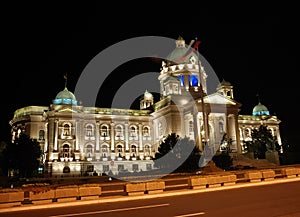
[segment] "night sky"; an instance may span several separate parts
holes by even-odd
[[[220,80],[224,79],[232,84],[234,88],[234,98],[242,104],[240,114],[251,114],[253,108],[258,102],[257,94],[264,105],[282,121],[280,128],[283,141],[300,144],[300,136],[297,125],[300,120],[297,101],[300,97],[298,84],[299,64],[299,13],[292,12],[293,6],[273,9],[269,8],[256,10],[255,7],[242,7],[238,10],[232,9],[219,11],[212,8],[184,6],[182,8],[178,5],[171,10],[166,7],[143,4],[137,6],[131,10],[125,10],[122,5],[118,5],[119,11],[114,6],[102,5],[100,0],[98,4],[36,3],[9,4],[3,9],[1,30],[2,34],[2,60],[0,137],[0,141],[7,141],[10,137],[10,129],[8,121],[12,119],[14,111],[19,108],[33,105],[48,106],[55,97],[58,92],[64,88],[64,73],[68,74],[68,89],[73,92],[78,78],[89,61],[104,49],[120,41],[140,36],[161,36],[176,39],[181,36],[188,42],[196,37],[201,41],[199,52],[209,62]],[[140,73],[160,70],[160,62],[156,62],[151,59],[142,59],[125,64],[111,74],[100,90],[98,106],[105,107],[110,107],[112,98],[117,89],[127,80]]]

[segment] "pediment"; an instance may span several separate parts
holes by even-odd
[[[222,95],[218,93],[213,93],[215,94],[211,94],[204,97],[204,103],[211,104],[222,104],[233,105],[237,105],[237,102]]]

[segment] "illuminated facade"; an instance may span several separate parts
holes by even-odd
[[[259,113],[263,107],[256,108],[254,115],[239,115],[241,104],[235,101],[233,95],[233,88],[229,82],[221,81],[214,94],[207,94],[207,75],[195,51],[187,54],[188,49],[183,38],[179,37],[176,41],[176,47],[162,63],[161,71],[158,80],[160,84],[160,100],[155,102],[152,94],[146,90],[140,102],[140,109],[135,110],[110,108],[86,107],[78,103],[76,97],[66,87],[58,93],[50,106],[32,106],[21,108],[15,111],[13,118],[10,122],[12,135],[12,142],[22,132],[28,134],[32,138],[38,139],[44,152],[43,159],[46,173],[52,176],[79,176],[95,171],[99,173],[106,173],[111,172],[116,175],[120,170],[137,171],[153,170],[153,159],[160,143],[165,136],[172,132],[195,141],[202,152],[205,147],[213,153],[220,149],[220,142],[224,134],[232,140],[231,151],[242,155],[244,151],[243,142],[250,138],[249,134],[250,130],[266,123],[272,129],[272,133],[276,135],[280,144],[279,121],[276,116],[271,116],[266,113]]]

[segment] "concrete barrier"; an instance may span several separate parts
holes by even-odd
[[[284,176],[284,177],[289,178],[294,178],[298,176],[299,175],[299,171],[298,168],[294,167],[286,167],[288,168],[283,168],[282,167],[281,172]]]
[[[86,187],[82,186],[84,187],[79,187],[79,191],[78,193],[79,199],[83,200],[88,199],[95,199],[99,198],[99,197],[101,194],[101,188],[100,186],[96,187],[98,186],[84,186]]]
[[[146,182],[145,185],[145,193],[150,194],[160,193],[164,191],[165,189],[165,182],[163,181],[153,181],[149,182]]]
[[[258,182],[262,181],[262,175],[261,171],[248,171],[245,173],[245,177],[251,182]]]
[[[77,185],[58,187],[56,190],[49,186],[37,188],[9,189],[2,190],[0,193],[0,207],[2,207],[6,204],[15,205],[28,204],[24,202],[36,203],[40,203],[64,201],[84,200],[85,199],[97,199],[103,194],[102,190],[104,187],[99,184],[88,184],[84,185]],[[169,187],[171,188],[179,184],[177,180],[185,182],[188,184],[180,184],[190,189],[200,189],[225,186],[228,185],[233,185],[239,182],[253,182],[268,181],[280,178],[285,178],[300,177],[300,167],[286,167],[284,168],[268,169],[222,173],[210,175],[196,175],[188,177],[184,179],[172,179],[174,182],[174,186],[172,182]],[[165,185],[171,181],[161,179],[163,180],[144,182],[129,182],[118,185],[118,191],[122,191],[125,195],[137,195],[161,193],[169,186]]]
[[[207,187],[208,181],[207,183],[207,178],[203,177],[195,176],[191,176],[193,177],[190,177],[188,181],[188,185],[190,189],[203,189]]]
[[[140,183],[126,183],[125,186],[125,191],[128,196],[133,195],[140,195],[144,194],[146,189],[145,185],[146,184],[142,182]]]
[[[221,176],[215,175],[208,175],[210,176],[206,176],[207,182],[207,187],[211,188],[220,187],[222,186],[222,183]]]
[[[24,192],[22,191],[18,191],[16,192],[12,192],[0,193],[0,204],[3,203],[16,203],[14,202],[20,203],[24,201]]]
[[[40,203],[44,203],[51,202],[55,197],[55,189],[52,189],[47,191],[35,193],[36,192],[30,192],[30,196],[29,197],[31,201],[35,204]]]
[[[71,201],[78,200],[79,192],[78,187],[73,187],[69,186],[71,187],[60,187],[55,190],[55,196],[53,202],[62,201]]]
[[[275,179],[275,171],[272,169],[264,169],[266,170],[261,170],[262,178],[263,181],[271,181]]]
[[[221,175],[220,178],[221,185],[224,186],[235,185],[237,180],[237,178],[235,174],[228,174],[226,175]]]

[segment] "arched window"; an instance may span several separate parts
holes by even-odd
[[[159,137],[162,137],[163,135],[162,123],[158,123],[158,129]]]
[[[117,155],[118,157],[122,157],[123,153],[123,146],[119,144],[118,146],[117,144]]]
[[[107,157],[108,155],[108,145],[105,144],[101,146],[102,157]]]
[[[70,148],[68,144],[64,144],[66,145],[63,145],[63,151],[62,149],[63,155],[64,158],[69,158],[70,156]]]
[[[115,129],[115,136],[118,137],[123,137],[123,129],[121,125],[117,125]]]
[[[131,145],[131,156],[135,157],[137,153],[137,149],[136,145]]]
[[[39,140],[44,140],[45,138],[44,139],[45,133],[45,131],[44,130],[40,130],[39,133]]]
[[[219,124],[219,133],[222,134],[224,133],[224,127],[223,122],[220,121]]]
[[[247,138],[250,138],[251,136],[251,130],[248,128],[245,129],[245,134]]]
[[[89,125],[86,126],[86,135],[87,137],[91,137],[94,136],[94,132],[92,131],[94,131],[93,126],[89,124]]]
[[[148,126],[144,126],[146,127],[143,127],[143,136],[145,137],[149,137],[150,135],[150,128]]]
[[[108,137],[109,135],[109,129],[107,125],[102,125],[100,131],[101,138],[102,137]]]
[[[150,154],[151,150],[149,145],[145,145],[144,150],[145,157],[146,156],[150,156]]]
[[[198,77],[195,75],[190,75],[189,74],[188,79],[190,86],[198,86]]]
[[[63,173],[70,173],[70,167],[66,166],[63,168]]]
[[[189,132],[192,133],[194,132],[194,128],[193,121],[189,121]]]
[[[17,133],[17,137],[19,137],[21,133],[21,129],[19,128],[18,127]]]
[[[71,132],[70,128],[70,125],[68,124],[64,124],[63,129],[63,136],[70,136],[70,130]]]
[[[184,76],[182,75],[178,75],[178,79],[180,80],[180,86],[184,86]]]
[[[136,137],[137,135],[137,127],[135,126],[131,126],[130,129],[130,137]]]
[[[90,144],[89,143],[86,147],[86,155],[88,158],[92,157],[93,153],[93,146]]]

